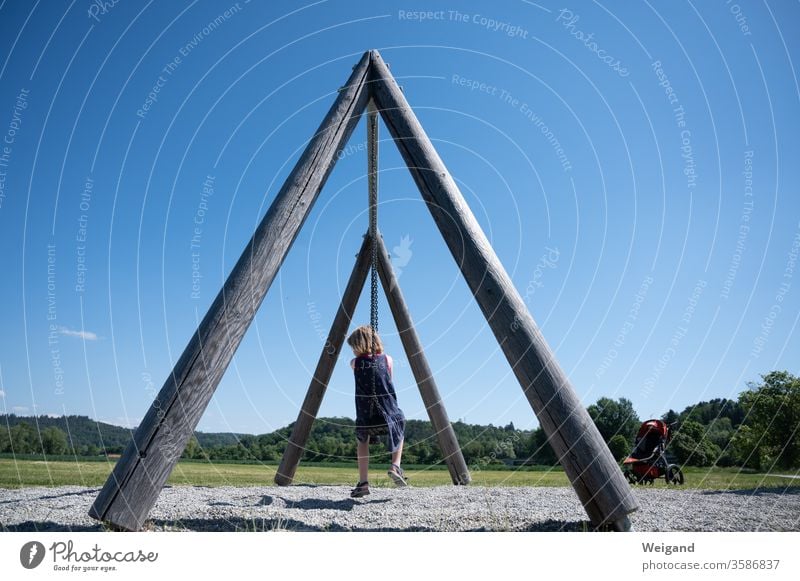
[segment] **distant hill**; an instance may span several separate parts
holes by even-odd
[[[33,454],[50,456],[71,455],[92,456],[121,453],[132,437],[134,430],[96,421],[84,416],[67,416],[63,417],[0,415],[0,453]],[[541,430],[531,431],[516,430],[512,423],[504,427],[472,425],[457,421],[452,424],[467,461],[477,466],[515,462],[553,464],[555,460]],[[294,423],[263,435],[195,432],[182,457],[194,459],[273,462],[280,459],[293,428]],[[320,417],[315,421],[307,442],[304,462],[355,462],[356,456],[355,421],[346,417]],[[410,419],[406,421],[404,459],[407,463],[434,464],[442,461],[434,429],[428,421]],[[385,448],[378,444],[371,451],[380,460],[385,453]]]
[[[762,383],[750,382],[737,400],[718,398],[688,406],[681,412],[669,410],[661,419],[674,426],[667,451],[681,464],[692,466],[741,466],[756,470],[775,467],[788,470],[800,467],[800,434],[797,429],[800,406],[800,377],[778,370],[762,375]],[[63,417],[0,415],[0,454],[31,455],[56,458],[67,454],[99,458],[103,454],[120,454],[131,440],[133,430],[93,420],[85,416]],[[452,426],[467,465],[474,471],[490,465],[556,465],[557,459],[542,428],[518,431],[511,422],[507,426],[477,425],[456,421]],[[284,454],[294,423],[263,435],[196,432],[188,442],[182,457],[193,460],[213,460],[237,462],[277,462]],[[319,417],[314,423],[304,447],[303,462],[342,462],[351,464],[356,461],[355,421],[346,417]],[[631,449],[640,421],[630,401],[624,398],[617,400],[602,397],[587,410],[609,448],[618,460],[625,458]],[[428,421],[410,419],[406,422],[403,462],[407,464],[432,465],[442,461],[435,431]],[[370,449],[370,455],[377,463],[390,461],[385,447],[377,442]]]
[[[465,424],[457,420],[452,425],[467,463],[477,469],[492,464],[531,463],[553,465],[556,460],[541,430],[528,431],[518,430],[511,423],[504,427]],[[184,453],[184,458],[255,462],[274,462],[281,458],[294,425],[293,423],[271,433],[255,436],[249,435],[240,437],[236,444],[216,447],[204,447],[200,441],[191,440]],[[319,417],[314,423],[305,445],[304,462],[356,462],[355,423],[353,419],[345,417]],[[435,432],[429,421],[409,419],[406,422],[403,461],[408,464],[432,465],[442,461]],[[377,462],[384,462],[390,459],[383,444],[377,443],[370,450],[371,457]]]
[[[67,449],[73,449],[80,455],[94,449],[112,454],[121,453],[132,437],[134,430],[94,420],[86,416],[75,415],[55,417],[47,416],[21,416],[0,414],[0,432],[7,432],[19,424],[24,423],[34,428],[38,425],[40,433],[51,427],[59,428],[67,436]],[[195,436],[201,446],[211,448],[235,445],[246,434],[224,433],[210,433],[196,432]]]
[[[0,429],[4,430],[13,428],[20,424],[27,424],[35,429],[37,424],[40,432],[51,427],[59,428],[66,434],[68,447],[77,450],[85,449],[91,446],[99,450],[105,449],[110,453],[120,453],[130,440],[132,436],[131,430],[122,427],[93,420],[85,416],[62,416],[58,417],[42,416],[19,416],[12,414],[10,415],[0,415]]]
[[[223,432],[219,433],[215,433],[195,432],[195,436],[202,447],[209,448],[234,445],[248,434]]]

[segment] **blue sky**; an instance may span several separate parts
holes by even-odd
[[[800,272],[796,262],[800,244],[798,39],[798,3],[697,3],[365,2],[121,2],[115,3],[5,1],[0,4],[0,238],[3,250],[0,296],[0,411],[49,414],[76,413],[123,425],[137,425],[302,150],[365,49],[380,50],[584,403],[606,396],[630,398],[642,418],[715,397],[736,397],[748,382],[775,368],[799,373]],[[367,224],[363,122],[329,179],[199,425],[206,431],[267,432],[294,421]],[[451,419],[531,428],[538,424],[394,147],[381,130],[379,222]],[[380,328],[395,359],[398,397],[408,418],[427,417],[384,301]],[[335,372],[320,414],[354,416],[352,375],[344,357]],[[363,295],[356,320],[368,322],[368,296]]]

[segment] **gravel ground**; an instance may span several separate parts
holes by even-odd
[[[586,515],[572,488],[492,487],[373,488],[370,495],[360,499],[349,499],[349,486],[297,486],[285,487],[166,487],[150,515],[149,530],[233,531],[237,530],[338,531],[580,531],[587,529]],[[630,516],[636,531],[800,531],[800,488],[724,491],[634,488],[642,509]],[[8,531],[82,531],[103,530],[103,526],[88,517],[87,512],[99,489],[73,486],[51,488],[28,488],[16,490],[0,490],[0,529]]]

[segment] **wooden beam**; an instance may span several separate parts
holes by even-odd
[[[370,88],[371,94],[456,262],[476,299],[593,524],[597,526],[613,524],[627,520],[626,515],[638,509],[638,504],[612,455],[558,363],[463,197],[381,57],[376,51],[371,51]]]
[[[345,87],[341,89],[333,105],[279,192],[213,303],[166,381],[90,510],[90,516],[128,530],[140,529],[200,419],[297,234],[365,108],[368,98],[365,82],[369,67],[369,53],[365,53],[354,69]]]
[[[302,457],[313,423],[317,416],[323,398],[338,358],[368,273],[370,269],[371,249],[371,238],[366,235],[357,257],[352,273],[346,287],[303,403],[274,480],[277,485],[291,485],[298,465]]]
[[[404,298],[392,267],[382,237],[378,236],[378,249],[379,271],[382,285],[411,368],[438,441],[441,452],[450,473],[454,485],[467,485],[471,480],[470,474],[455,434],[449,419],[420,342]]]

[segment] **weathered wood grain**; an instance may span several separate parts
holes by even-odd
[[[369,86],[374,100],[460,270],[467,282],[575,489],[592,522],[598,526],[624,520],[638,505],[610,452],[558,363],[463,197],[379,54],[372,50]]]
[[[369,66],[369,53],[365,53],[353,71],[346,85],[340,91],[333,105],[279,192],[209,310],[206,314],[94,503],[89,513],[92,517],[112,523],[118,528],[136,530],[140,528],[187,443],[306,217],[364,110],[369,96],[365,84]]]

